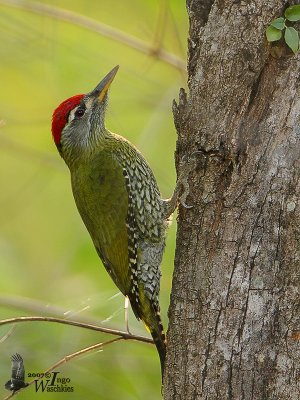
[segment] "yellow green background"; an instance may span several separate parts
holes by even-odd
[[[188,21],[184,0],[124,0],[96,1],[72,0],[39,2],[44,5],[72,11],[75,21],[82,15],[121,31],[125,43],[110,39],[90,29],[63,20],[59,12],[56,18],[50,17],[47,12],[35,13],[28,9],[34,2],[0,0],[0,243],[0,319],[29,315],[65,316],[71,319],[89,319],[106,327],[124,329],[124,299],[105,272],[76,209],[71,193],[69,173],[52,140],[50,128],[52,111],[64,99],[78,93],[89,92],[117,63],[121,66],[111,88],[107,122],[107,128],[124,136],[134,143],[146,157],[153,169],[164,197],[171,196],[175,183],[174,156],[176,137],[171,108],[173,99],[178,97],[179,88],[185,85],[186,73],[167,62],[133,49],[128,44],[128,35],[140,39],[149,47],[164,49],[180,58],[185,64]],[[155,346],[131,341],[122,341],[71,361],[58,368],[61,376],[70,378],[75,391],[71,394],[35,393],[32,386],[17,396],[21,399],[43,398],[94,399],[160,399],[160,368]],[[44,371],[64,356],[96,343],[111,339],[110,336],[64,325],[36,322],[17,324],[11,333],[10,326],[0,327],[0,399],[10,394],[4,388],[4,383],[10,378],[10,355],[17,352],[23,356],[27,373]],[[176,224],[175,217],[168,236],[167,246],[162,266],[161,298],[162,316],[166,327],[173,266]],[[130,328],[133,333],[148,335],[142,323],[137,322],[130,310]],[[16,3],[24,5],[23,9],[12,7]]]

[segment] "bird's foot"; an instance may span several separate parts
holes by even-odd
[[[175,210],[179,203],[185,208],[190,210],[194,206],[187,203],[187,198],[190,192],[190,186],[188,180],[190,173],[195,169],[197,160],[197,155],[201,153],[200,151],[195,151],[189,156],[183,156],[179,163],[179,168],[180,174],[179,174],[174,192],[171,198],[166,201],[166,219],[170,217],[170,216]]]

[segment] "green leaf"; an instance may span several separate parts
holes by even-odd
[[[296,21],[300,20],[300,5],[295,5],[288,7],[285,12],[285,17],[290,21]]]
[[[283,17],[279,17],[281,18],[278,18],[272,21],[270,25],[277,29],[282,30],[284,29],[285,25],[285,19]]]
[[[282,31],[270,25],[270,26],[267,27],[266,32],[266,36],[268,41],[271,42],[279,40],[282,36]]]
[[[293,28],[291,27],[287,27],[285,31],[285,36],[284,36],[286,44],[287,44],[294,53],[298,53],[297,52],[299,48],[299,35],[297,31]]]

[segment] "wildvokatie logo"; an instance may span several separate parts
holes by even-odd
[[[59,377],[60,372],[56,371],[45,373],[28,373],[28,377],[38,378],[34,380],[35,388],[35,392],[46,392],[44,391],[51,392],[73,392],[74,388],[71,384],[71,379],[64,377]]]
[[[4,385],[6,389],[15,392],[29,385],[27,384],[29,383],[25,383],[25,370],[23,360],[20,354],[17,353],[11,356],[11,377]]]
[[[36,378],[34,380],[35,392],[73,392],[74,388],[71,384],[71,379],[66,377],[59,376],[60,372],[58,371],[51,371],[53,372],[39,373],[35,373],[35,372],[27,374],[28,378]],[[11,377],[4,385],[6,389],[12,391],[13,393],[19,390],[28,386],[29,384],[25,382],[25,371],[23,359],[20,354],[17,353],[11,356]]]

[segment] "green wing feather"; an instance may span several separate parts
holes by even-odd
[[[126,224],[128,205],[128,197],[123,174],[117,161],[104,151],[94,156],[94,160],[87,165],[80,165],[72,174],[72,188],[76,204],[80,214],[89,232],[97,251],[105,266],[115,283],[123,294],[127,295],[131,288],[128,253],[128,236]]]

